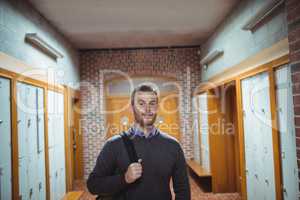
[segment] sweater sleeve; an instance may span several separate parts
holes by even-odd
[[[94,195],[99,195],[103,196],[116,194],[117,193],[126,188],[127,184],[125,180],[125,174],[113,174],[115,173],[116,165],[116,159],[114,153],[113,154],[112,143],[109,141],[107,141],[104,146],[99,155],[97,159],[96,164],[93,170],[89,176],[87,182],[87,187],[90,193]]]
[[[175,200],[189,200],[191,199],[190,188],[189,180],[187,172],[187,167],[183,151],[182,150],[180,146],[179,149],[177,156],[177,159],[174,167],[172,176],[173,182],[173,186],[175,194]]]

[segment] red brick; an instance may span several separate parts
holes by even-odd
[[[288,30],[291,31],[296,30],[300,28],[300,17],[297,18],[292,21],[288,23]]]
[[[300,137],[296,137],[296,145],[299,149],[300,147]],[[299,161],[300,161],[300,160],[299,159]]]
[[[290,1],[286,1],[286,8],[288,12],[292,11],[295,7],[299,5],[299,0],[294,0]]]
[[[300,128],[296,128],[296,137],[299,138],[300,138]]]
[[[298,84],[294,84],[293,87],[293,94],[300,94],[300,83]]]
[[[296,96],[294,96],[293,99],[294,105],[300,105],[300,96],[298,95]]]
[[[290,60],[291,63],[296,62],[300,62],[300,50],[299,50],[296,52],[289,53],[291,54],[289,56]],[[299,38],[300,40],[300,37]]]
[[[288,10],[287,14],[287,18],[289,24],[290,23],[299,18],[300,16],[300,4],[298,3],[297,5],[295,2],[292,8]]]
[[[294,73],[292,76],[292,81],[295,85],[295,83],[300,83],[300,73],[298,72],[299,73]]]
[[[296,51],[300,50],[300,40],[295,41],[297,42],[291,42],[290,45],[290,50],[292,54],[295,50]]]
[[[300,150],[298,148],[297,150],[297,156],[298,160],[300,157]]]
[[[300,117],[295,117],[295,125],[298,127],[300,127]],[[297,133],[300,134],[300,130],[297,130]],[[296,135],[299,136],[300,136],[300,135]]]
[[[297,29],[288,33],[288,39],[290,43],[295,42],[295,41],[300,39],[300,29]]]
[[[295,62],[297,63],[291,63],[291,67],[292,73],[299,72],[300,72],[300,62]]]
[[[287,7],[294,4],[294,3],[298,3],[300,1],[298,0],[286,0],[286,5]]]
[[[294,109],[295,115],[300,115],[300,106],[295,106]]]

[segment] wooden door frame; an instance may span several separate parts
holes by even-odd
[[[12,158],[12,200],[19,200],[19,161],[18,157],[19,155],[18,132],[18,128],[17,122],[18,118],[17,109],[17,82],[28,84],[37,87],[42,88],[44,93],[43,97],[44,99],[44,133],[45,165],[45,172],[46,196],[46,200],[50,200],[50,189],[49,166],[48,138],[48,107],[47,94],[49,90],[58,92],[63,94],[66,99],[66,90],[67,86],[49,84],[49,83],[31,78],[27,76],[4,69],[0,67],[0,76],[9,79],[11,88],[10,87],[11,97],[11,124]],[[67,143],[69,139],[67,136],[68,126],[66,125],[67,121],[66,120],[68,116],[64,112],[65,124],[65,147],[67,147]],[[69,191],[70,187],[67,182],[70,172],[66,167],[66,191]],[[65,150],[66,158],[66,166],[69,156]],[[64,110],[68,105],[69,104],[64,104]]]

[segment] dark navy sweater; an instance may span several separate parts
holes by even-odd
[[[176,196],[175,200],[190,200],[190,187],[187,172],[187,167],[182,149],[176,139],[162,132],[158,132],[159,133],[150,138],[141,137],[137,136],[132,138],[138,157],[138,158],[142,159],[142,177],[135,182],[130,184],[126,183],[125,178],[125,174],[130,163],[129,158],[122,139],[120,135],[113,136],[105,144],[99,155],[95,166],[87,181],[87,186],[90,192],[95,195],[114,195],[113,200],[171,200],[170,181],[172,177],[174,191]]]

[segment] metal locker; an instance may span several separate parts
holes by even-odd
[[[262,199],[271,200],[275,199],[275,184],[274,169],[272,133],[270,104],[269,83],[269,78],[267,73],[261,73],[261,74],[242,80],[242,97],[244,117],[244,130],[245,150],[246,168],[247,190],[248,200],[256,199]]]
[[[200,164],[200,149],[199,138],[199,134],[198,117],[198,112],[194,112],[198,110],[197,105],[198,96],[197,96],[193,98],[193,130],[194,132],[193,136],[194,152],[194,160],[198,163]]]
[[[12,169],[11,160],[11,114],[10,110],[11,106],[10,101],[10,80],[5,78],[0,77],[0,139],[0,159],[0,200],[10,200],[12,197],[12,174],[11,167]]]
[[[60,194],[60,198],[62,198],[66,191],[65,166],[65,141],[64,122],[64,98],[63,94],[59,93],[57,93],[58,97],[57,100],[58,110],[59,128],[60,128],[58,133],[60,134],[58,136],[59,140],[57,141],[58,149],[58,155],[60,155],[61,159],[59,163],[59,170],[58,168],[59,174],[59,182]]]
[[[56,184],[55,167],[55,163],[52,161],[55,160],[54,149],[52,146],[48,151],[49,155],[49,174],[50,190],[50,198],[51,200],[55,200],[55,196],[53,195],[56,195]]]
[[[257,156],[256,155],[256,148],[253,144],[252,135],[245,131],[244,138],[245,136],[245,148],[246,166],[247,188],[247,190],[252,192],[248,192],[248,199],[258,199],[258,194],[257,187],[255,187],[258,183],[254,162],[252,159]],[[242,81],[242,89],[243,95],[242,95],[244,118],[244,129],[247,130],[251,129],[252,124],[250,123],[254,120],[253,118],[253,114],[254,108],[250,106],[252,103],[251,95],[252,87],[251,89],[252,83],[252,79],[246,79]],[[254,134],[256,133],[251,132]]]
[[[201,161],[202,167],[203,167],[208,171],[210,171],[210,161],[209,142],[209,137],[208,126],[209,128],[208,121],[208,114],[207,97],[207,93],[203,93],[198,96],[199,106],[200,126],[200,139],[201,145],[200,143],[201,155]]]
[[[28,84],[22,83],[17,83],[17,93],[18,131],[19,153],[19,184],[20,194],[22,199],[35,200],[42,200],[46,198],[45,191],[44,192],[45,184],[45,169],[44,140],[44,124],[43,115],[44,111],[39,110],[40,104],[39,98],[43,98],[43,93],[38,91],[43,91],[42,89]],[[38,120],[40,116],[42,120]],[[43,104],[40,106],[43,107]],[[42,145],[39,147],[37,146]]]
[[[283,180],[283,194],[284,200],[293,200],[298,198],[299,191],[298,184],[298,169],[297,164],[296,145],[296,141],[294,119],[293,101],[292,86],[290,66],[286,65],[279,68],[275,73],[276,89],[277,111],[280,137],[281,157],[282,170]]]
[[[47,102],[48,110],[48,148],[52,148],[55,144],[55,138],[54,136],[55,132],[54,130],[55,124],[54,105],[54,93],[52,91],[48,91],[47,96],[48,104]]]
[[[37,95],[37,114],[36,118],[37,124],[37,151],[38,165],[38,169],[39,175],[37,183],[38,197],[38,199],[46,199],[46,187],[45,182],[46,184],[45,167],[45,154],[44,143],[45,145],[44,138],[45,134],[44,129],[44,93],[43,89],[39,88],[38,87],[36,91]]]
[[[64,126],[64,98],[63,94],[51,91],[48,91],[48,105],[49,117],[48,122],[49,120],[48,126],[49,130],[48,131],[48,140],[52,142],[48,145],[49,151],[50,175],[50,191],[51,189],[50,198],[52,200],[61,199],[66,192],[65,165],[65,149]]]
[[[26,113],[26,108],[28,104],[28,98],[27,94],[28,90],[25,84],[19,83],[17,83],[17,101],[18,123],[18,142],[19,152],[18,150],[19,156],[18,154],[19,160],[19,194],[22,198],[23,199],[29,199],[29,195],[28,190],[29,192],[28,173],[28,148],[29,148],[27,144],[28,142],[28,117]]]

